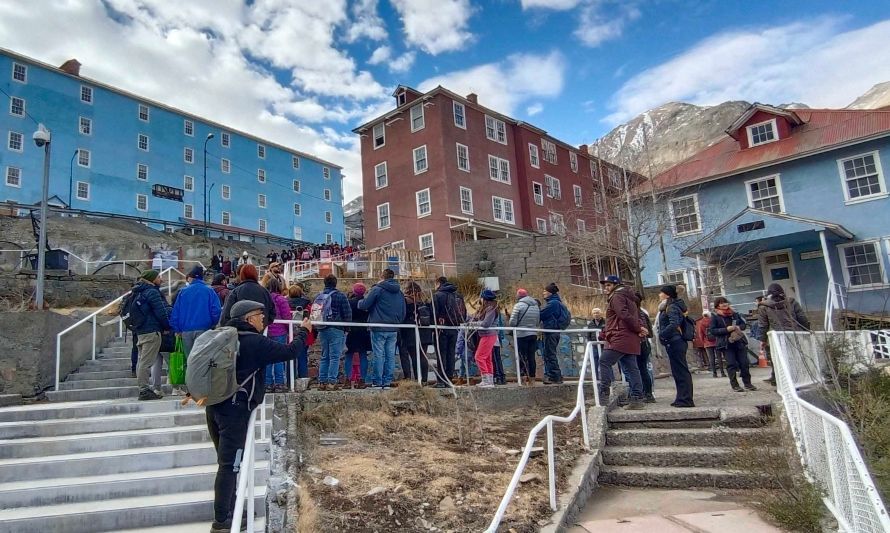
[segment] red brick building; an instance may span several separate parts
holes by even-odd
[[[361,136],[365,241],[367,248],[387,247],[421,249],[427,258],[439,262],[453,262],[453,242],[468,239],[482,239],[550,233],[571,234],[592,230],[605,223],[604,204],[621,187],[623,176],[615,167],[589,156],[586,144],[576,148],[548,135],[545,131],[480,105],[475,94],[460,96],[440,86],[425,93],[401,85],[395,90],[396,108],[352,130]]]

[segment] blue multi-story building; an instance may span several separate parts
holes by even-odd
[[[886,316],[890,308],[890,199],[884,167],[890,168],[890,110],[850,110],[781,109],[756,103],[734,122],[723,139],[654,178],[660,205],[656,210],[637,208],[640,219],[654,213],[663,213],[662,232],[650,232],[650,241],[660,234],[664,245],[645,242],[644,284],[683,283],[695,294],[714,296],[724,294],[742,309],[751,308],[753,299],[771,283],[779,283],[817,318],[827,308],[844,309],[858,313]]]
[[[74,210],[138,217],[147,222],[164,222],[200,228],[207,222],[211,235],[269,236],[311,242],[343,242],[343,226],[341,167],[318,158],[79,75],[80,64],[74,59],[57,68],[0,48],[0,84],[9,110],[0,114],[0,126],[7,144],[0,152],[3,185],[0,202],[30,206],[40,202],[44,153],[31,139],[40,122],[52,133],[49,195]]]

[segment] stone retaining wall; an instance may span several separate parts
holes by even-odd
[[[46,274],[45,299],[50,307],[60,308],[86,306],[101,306],[115,299],[129,289],[133,283],[133,278],[118,276],[85,276],[54,272]],[[36,285],[36,273],[29,271],[22,271],[16,274],[8,274],[0,275],[0,299],[6,299],[9,307],[15,308],[30,300]]]
[[[563,236],[534,236],[461,242],[454,244],[458,274],[478,273],[478,262],[486,255],[488,260],[494,262],[493,273],[500,278],[501,290],[516,286],[522,286],[532,288],[542,288],[551,281],[561,285],[569,285],[571,281],[571,270],[570,257]]]

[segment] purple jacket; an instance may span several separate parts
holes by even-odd
[[[281,319],[290,320],[292,317],[292,313],[287,298],[280,294],[271,294],[276,312],[276,319]],[[268,335],[271,337],[283,336],[288,334],[288,326],[285,324],[277,324],[273,323],[268,326]]]

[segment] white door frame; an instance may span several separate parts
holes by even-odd
[[[794,298],[802,305],[804,305],[800,289],[797,278],[793,250],[790,248],[765,251],[759,254],[759,258],[761,267],[761,272],[764,283],[764,292],[771,282],[771,278],[764,258],[769,255],[774,255],[783,253],[787,253],[789,258],[789,272],[790,278],[795,290]]]

